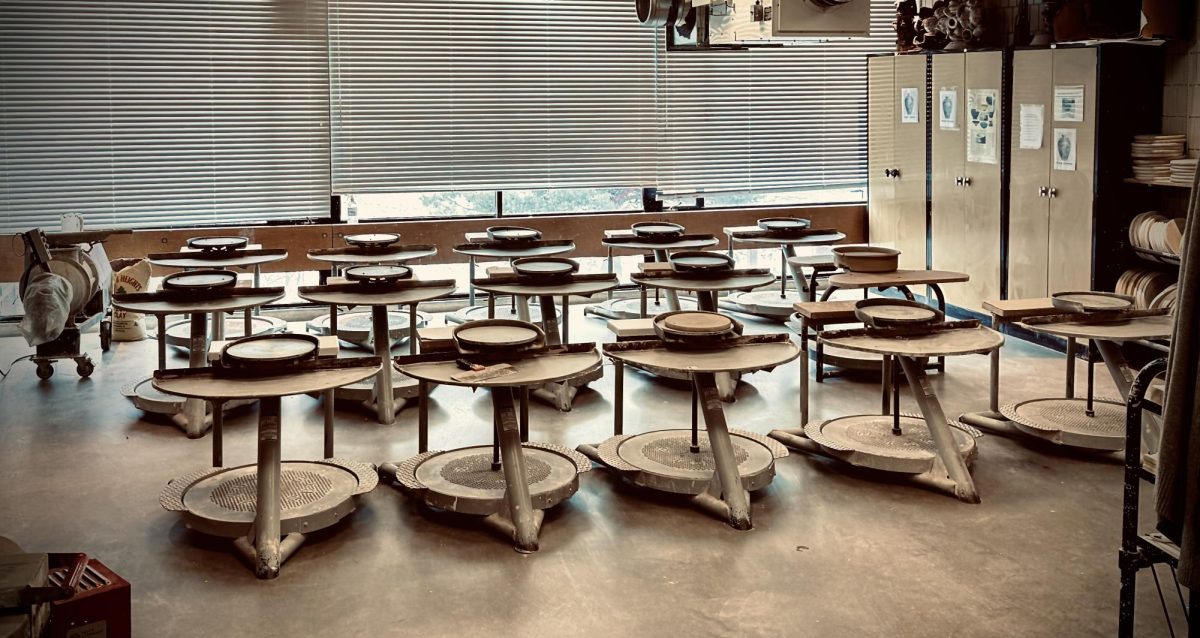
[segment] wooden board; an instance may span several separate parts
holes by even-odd
[[[607,323],[608,330],[614,334],[618,339],[623,339],[639,337],[655,338],[656,334],[654,327],[654,322],[652,318],[636,318],[634,319],[610,319]]]
[[[968,281],[969,277],[966,273],[935,270],[909,270],[901,269],[892,272],[876,273],[863,273],[849,272],[831,275],[829,279],[829,285],[841,288],[870,288],[882,286],[912,286],[936,283],[938,284],[962,282]]]
[[[800,353],[798,346],[790,341],[777,343],[751,344],[719,351],[678,351],[661,348],[649,350],[633,350],[604,353],[608,356],[639,366],[687,373],[704,372],[747,372],[781,365],[798,357]]]
[[[405,290],[391,290],[379,292],[372,291],[368,288],[362,292],[354,291],[341,291],[337,292],[314,290],[321,287],[300,287],[297,294],[302,298],[312,302],[331,305],[368,306],[383,306],[413,304],[446,296],[455,293],[456,287],[451,285],[445,286],[412,288]]]
[[[1035,316],[1054,314],[1058,313],[1049,297],[1038,297],[1036,298],[1000,300],[985,301],[982,305],[987,312],[1006,320],[1015,320]]]
[[[457,381],[452,378],[464,371],[453,362],[435,362],[417,363],[397,366],[401,372],[411,377],[445,385],[489,387],[507,387],[527,385],[538,385],[567,380],[582,375],[600,365],[601,361],[599,353],[595,351],[580,353],[548,355],[510,362],[516,370],[514,374],[468,383]]]
[[[163,392],[185,397],[207,399],[254,399],[276,396],[286,396],[316,392],[357,382],[374,376],[378,370],[376,366],[311,371],[258,378],[221,378],[211,374],[167,379],[153,379],[152,386]]]
[[[284,294],[282,290],[278,293],[253,295],[224,297],[208,300],[198,299],[182,302],[144,300],[119,302],[114,298],[113,306],[122,310],[147,314],[158,315],[225,312],[261,306],[282,298]]]
[[[1003,345],[1004,341],[1003,335],[988,328],[981,327],[940,331],[920,336],[897,337],[859,336],[840,337],[838,331],[826,332],[818,336],[821,342],[831,346],[875,354],[920,357],[953,356],[989,352]]]
[[[829,301],[797,302],[793,304],[793,309],[807,319],[818,322],[846,321],[857,322],[855,311],[857,300],[849,301]]]
[[[834,267],[834,258],[831,248],[822,250],[818,249],[808,254],[802,254],[787,258],[787,262],[790,266],[797,267],[812,267],[816,266],[827,267]]]
[[[668,278],[643,278],[635,274],[630,277],[635,283],[649,287],[681,291],[717,291],[738,290],[758,287],[774,283],[776,278],[773,274],[744,276],[724,277],[718,279]]]
[[[1021,327],[1036,332],[1069,338],[1105,340],[1118,342],[1136,340],[1169,338],[1172,334],[1175,317],[1168,315],[1163,316],[1143,317],[1134,318],[1118,323],[1089,323],[1075,322],[1031,325],[1020,323]]]

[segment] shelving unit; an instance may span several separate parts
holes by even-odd
[[[1161,405],[1146,398],[1152,380],[1166,372],[1167,360],[1160,357],[1142,368],[1134,380],[1127,400],[1122,537],[1118,558],[1121,574],[1118,637],[1133,638],[1134,634],[1137,577],[1140,571],[1147,568],[1154,570],[1158,564],[1167,564],[1174,571],[1179,565],[1180,547],[1158,532],[1140,533],[1139,528],[1140,493],[1142,483],[1155,484],[1156,475],[1142,466],[1141,443],[1142,419],[1143,409],[1161,415]],[[1200,604],[1200,592],[1191,590],[1186,604],[1189,617],[1194,618]],[[1155,572],[1154,578],[1162,598],[1162,587]],[[1177,590],[1181,605],[1184,604],[1182,590]],[[1167,603],[1163,597],[1163,612],[1167,614]],[[1198,634],[1192,626],[1186,635]]]

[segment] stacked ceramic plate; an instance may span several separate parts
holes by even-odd
[[[1180,255],[1180,248],[1184,223],[1184,219],[1170,219],[1154,211],[1150,211],[1136,216],[1131,220],[1129,228],[1129,238],[1132,245],[1139,248],[1176,255]]]
[[[1132,167],[1135,178],[1141,181],[1154,182],[1165,182],[1171,179],[1171,163],[1176,160],[1185,159],[1186,135],[1137,135],[1131,145]]]
[[[1152,309],[1165,309],[1173,311],[1177,301],[1178,291],[1177,284],[1173,283],[1165,288],[1163,291],[1152,300],[1149,307]]]
[[[1190,185],[1194,182],[1194,179],[1197,168],[1198,159],[1184,159],[1174,160],[1170,162],[1169,182]]]
[[[1175,283],[1174,276],[1166,272],[1144,269],[1132,269],[1124,272],[1117,281],[1114,292],[1134,298],[1136,307],[1144,309],[1150,308],[1157,297]]]

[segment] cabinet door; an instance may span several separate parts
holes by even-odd
[[[962,243],[964,234],[963,188],[956,183],[964,174],[965,152],[965,139],[961,105],[965,105],[965,55],[932,55],[932,82],[931,97],[934,109],[931,137],[931,259],[932,267],[936,269],[962,271],[965,267],[966,250]],[[954,129],[943,128],[943,95],[952,91],[955,100]],[[962,284],[955,284],[948,293],[956,292]],[[949,302],[957,304],[952,294]]]
[[[901,251],[900,267],[922,269],[926,266],[927,231],[926,226],[927,149],[926,118],[926,92],[927,58],[923,54],[895,57],[895,90],[893,96],[896,113],[893,119],[896,128],[893,150],[893,165],[900,173],[893,181],[896,216],[896,238],[895,247]],[[907,91],[914,98],[917,122],[904,122],[900,108]]]
[[[1050,170],[1050,184],[1054,194],[1050,199],[1049,214],[1049,292],[1089,290],[1092,286],[1093,230],[1093,197],[1095,164],[1096,78],[1096,49],[1092,48],[1056,49],[1053,55],[1053,82],[1056,87],[1083,86],[1083,122],[1053,122],[1053,129],[1073,129],[1075,133],[1076,166],[1073,170]],[[1052,152],[1057,152],[1053,132],[1048,139]]]
[[[1012,90],[1013,128],[1010,145],[1009,194],[1008,297],[1013,299],[1043,297],[1048,296],[1049,264],[1049,199],[1041,194],[1041,189],[1049,187],[1053,122],[1052,96],[1054,80],[1052,70],[1054,50],[1020,50],[1013,53],[1013,79]],[[1020,149],[1022,105],[1042,106],[1044,113],[1040,149]]]
[[[1000,299],[1000,274],[1001,200],[1003,184],[1001,168],[1002,146],[1005,141],[1001,124],[1007,107],[1003,86],[1004,54],[999,51],[965,53],[965,82],[967,89],[989,95],[994,92],[996,102],[994,112],[987,123],[994,136],[995,162],[965,161],[964,170],[962,239],[953,246],[959,253],[960,270],[969,274],[970,281],[952,288],[951,297],[957,305],[981,312],[983,301]]]
[[[895,245],[896,221],[893,180],[884,174],[893,167],[892,156],[894,129],[893,119],[894,69],[894,57],[871,57],[867,59],[868,69],[868,227],[870,244]]]

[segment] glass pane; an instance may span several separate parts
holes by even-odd
[[[350,195],[344,194],[342,198],[342,220],[351,221],[351,208],[356,209],[358,222],[387,219],[496,216],[496,191],[445,191],[420,193],[362,193]]]
[[[588,212],[639,211],[643,209],[642,188],[578,188],[574,189],[511,190],[503,190],[503,206],[505,215],[528,215]]]
[[[769,206],[850,203],[866,202],[866,185],[844,185],[831,187],[784,191],[769,191],[704,194],[705,208],[752,206]]]

